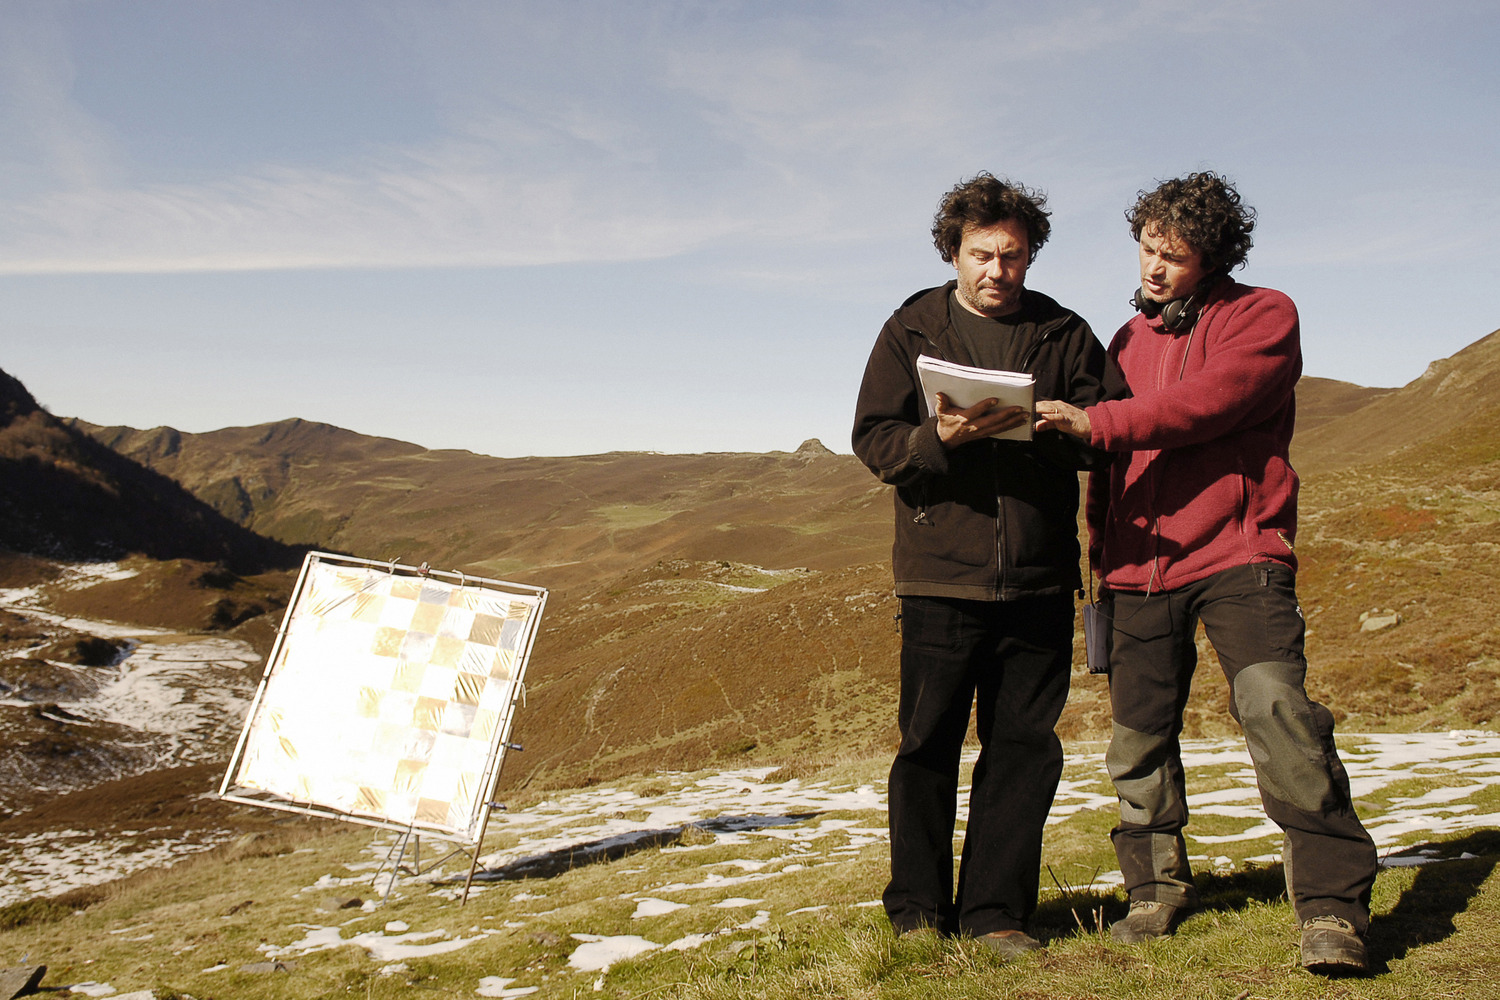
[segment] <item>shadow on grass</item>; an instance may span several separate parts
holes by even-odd
[[[1389,962],[1403,958],[1413,948],[1443,940],[1457,932],[1453,918],[1465,911],[1500,861],[1500,830],[1481,830],[1457,839],[1407,847],[1395,858],[1423,857],[1414,880],[1391,912],[1374,915],[1367,936],[1372,973],[1389,972]],[[1096,933],[1128,914],[1128,903],[1120,893],[1076,889],[1059,884],[1060,893],[1041,902],[1035,920],[1038,936],[1049,939]],[[1200,911],[1230,911],[1242,909],[1250,902],[1277,903],[1287,900],[1283,868],[1279,863],[1223,874],[1197,874],[1194,879],[1201,898]]]
[[[1041,902],[1035,920],[1038,929],[1048,938],[1097,933],[1128,914],[1129,904],[1121,893],[1072,888],[1058,883],[1059,894]],[[1276,903],[1286,900],[1286,890],[1283,865],[1270,864],[1228,873],[1195,873],[1194,880],[1200,899],[1198,912],[1213,911],[1225,912],[1242,909],[1250,902]]]
[[[1420,845],[1404,849],[1395,858],[1423,857],[1426,861],[1419,867],[1413,882],[1390,912],[1373,918],[1368,936],[1370,956],[1375,971],[1388,972],[1389,961],[1402,959],[1412,948],[1443,940],[1457,932],[1453,918],[1466,910],[1500,860],[1500,830],[1481,830],[1457,839]]]
[[[819,813],[802,813],[779,816],[752,815],[719,817],[696,822],[679,828],[634,831],[516,859],[498,867],[477,871],[474,876],[474,882],[514,881],[531,878],[551,878],[587,865],[611,861],[642,851],[675,845],[711,843],[714,835],[721,833],[738,833],[798,823],[816,817]]]

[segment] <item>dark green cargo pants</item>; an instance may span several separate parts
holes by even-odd
[[[1295,573],[1280,564],[1261,563],[1230,569],[1172,591],[1156,593],[1112,592],[1105,600],[1113,622],[1110,681],[1114,728],[1106,762],[1120,801],[1120,823],[1111,833],[1130,897],[1192,907],[1196,901],[1182,830],[1189,819],[1179,738],[1197,656],[1195,636],[1199,620],[1218,655],[1230,687],[1230,712],[1242,727],[1255,769],[1265,814],[1283,829],[1287,883],[1299,921],[1324,914],[1342,917],[1364,932],[1377,864],[1376,850],[1353,809],[1347,776],[1333,742],[1333,716],[1305,692],[1304,624],[1295,594]]]

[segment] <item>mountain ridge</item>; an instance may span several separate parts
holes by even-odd
[[[1319,471],[1331,471],[1381,459],[1416,448],[1446,432],[1450,427],[1467,423],[1500,402],[1500,330],[1496,330],[1448,357],[1432,362],[1420,377],[1405,386],[1367,398],[1355,410],[1335,420],[1325,421],[1300,434],[1293,455],[1312,455]]]
[[[39,405],[16,377],[0,371],[0,548],[17,553],[64,558],[111,558],[134,552],[159,560],[186,559],[222,564],[233,571],[249,573],[293,564],[296,554],[287,546],[259,536],[219,514],[176,481],[131,460],[53,416]]]
[[[874,503],[884,490],[853,456],[837,455],[813,439],[792,452],[671,455],[637,452],[561,457],[496,458],[465,451],[431,449],[383,438],[365,439],[356,432],[295,420],[195,434],[160,428],[147,432],[74,423],[136,461],[175,478],[210,505],[243,525],[287,543],[337,549],[375,558],[418,558],[444,567],[503,576],[524,573],[526,582],[557,586],[590,581],[658,558],[724,559],[770,565],[814,564],[823,568],[882,558],[889,552],[888,529],[850,514]],[[836,523],[836,539],[820,544],[817,538]]]

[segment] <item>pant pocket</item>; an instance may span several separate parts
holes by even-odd
[[[941,600],[930,598],[902,598],[901,630],[903,645],[910,648],[924,649],[942,652],[956,652],[962,645],[962,613]]]

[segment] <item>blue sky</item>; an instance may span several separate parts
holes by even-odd
[[[1105,341],[1126,318],[1137,265],[1122,213],[1142,187],[1197,168],[1226,172],[1260,214],[1255,248],[1239,279],[1288,291],[1301,308],[1307,374],[1394,386],[1500,326],[1499,9],[1493,3],[1147,2],[482,2],[478,0],[5,0],[0,23],[0,363],[55,413],[102,423],[201,431],[297,416],[424,444],[500,455],[790,450],[810,436],[846,453],[854,393],[877,328],[907,294],[950,277],[926,235],[938,196],[982,168],[1047,191],[1055,228],[1027,282],[1080,312]]]

